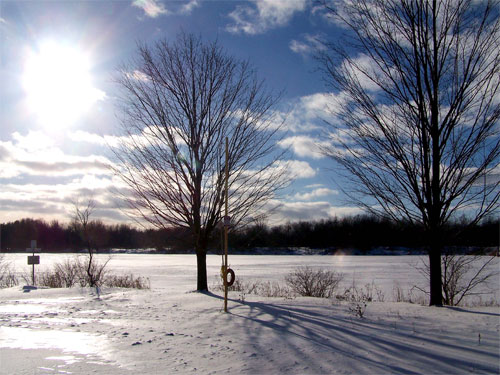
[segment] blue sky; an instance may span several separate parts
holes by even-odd
[[[106,167],[111,155],[108,145],[117,137],[118,122],[115,102],[118,88],[112,82],[112,75],[122,63],[129,61],[136,54],[136,41],[151,43],[160,38],[174,39],[180,30],[200,35],[206,40],[217,39],[230,55],[249,60],[270,89],[284,92],[276,111],[282,116],[286,115],[286,132],[281,147],[290,147],[290,159],[295,178],[291,186],[280,195],[281,207],[272,218],[273,222],[321,219],[358,212],[344,204],[329,161],[316,152],[315,143],[322,142],[321,133],[324,119],[328,118],[328,91],[312,55],[319,39],[327,40],[341,37],[341,31],[312,0],[255,1],[166,1],[152,0],[118,1],[3,1],[0,7],[0,223],[28,217],[69,221],[73,212],[73,201],[93,198],[97,204],[96,216],[108,223],[126,221],[110,188],[118,183]]]

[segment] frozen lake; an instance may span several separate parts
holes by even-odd
[[[299,266],[307,266],[332,270],[344,274],[343,287],[351,286],[354,280],[357,287],[372,283],[384,292],[385,300],[389,301],[393,300],[395,286],[406,292],[415,286],[426,289],[428,280],[418,269],[428,257],[422,256],[333,256],[329,255],[317,256],[302,255],[298,256],[276,255],[229,255],[229,263],[239,279],[244,282],[259,281],[273,281],[284,283],[284,276]],[[110,259],[107,267],[110,272],[121,274],[128,273],[149,278],[153,289],[169,290],[182,288],[187,290],[196,288],[196,255],[132,254],[117,254],[111,255],[98,254],[98,260],[103,261]],[[79,255],[76,254],[49,254],[41,253],[40,258],[40,265],[36,267],[37,273],[46,270],[56,263]],[[13,266],[17,273],[31,273],[31,266],[27,265],[27,254],[18,253],[16,254],[5,254],[5,260]],[[217,284],[221,263],[221,257],[217,255],[207,255],[207,268],[209,286]],[[487,286],[490,294],[482,296],[483,300],[500,299],[499,286],[499,273]],[[494,264],[489,267],[489,271],[499,271],[499,263],[496,259]]]
[[[362,317],[356,313],[357,302],[305,297],[283,298],[243,294],[237,291],[229,293],[228,314],[223,312],[223,292],[212,287],[213,293],[189,293],[196,287],[196,257],[192,255],[154,255],[116,254],[108,263],[109,272],[134,274],[150,278],[151,290],[103,288],[98,296],[94,288],[26,289],[21,285],[0,290],[0,374],[101,373],[110,375],[175,373],[218,374],[238,373],[255,374],[465,374],[499,374],[499,311],[497,306],[435,308],[416,304],[394,302],[393,287],[397,285],[406,291],[414,285],[426,286],[428,280],[414,267],[425,258],[411,256],[229,256],[230,264],[243,283],[254,280],[284,282],[285,275],[299,266],[319,267],[345,274],[343,287],[349,287],[354,279],[358,288],[372,282],[385,293],[384,302],[369,302]],[[46,270],[54,264],[77,255],[41,254],[39,272]],[[209,286],[218,283],[221,256],[208,256]],[[30,274],[25,254],[10,254],[5,257],[19,273]],[[101,262],[109,258],[105,255],[99,255]],[[491,295],[482,297],[486,302],[492,299]],[[498,289],[498,276],[492,283]]]

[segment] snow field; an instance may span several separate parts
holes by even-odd
[[[500,311],[498,307],[432,308],[409,303],[379,302],[368,303],[364,318],[360,319],[349,311],[349,303],[331,300],[301,297],[290,299],[246,295],[243,302],[238,292],[230,293],[229,314],[223,312],[223,300],[220,292],[204,294],[193,292],[196,278],[195,255],[142,255],[120,254],[113,257],[109,264],[110,271],[150,277],[152,290],[103,289],[98,297],[93,289],[41,289],[24,292],[22,286],[0,290],[0,374],[98,373],[107,374],[170,374],[174,373],[221,374],[239,373],[258,374],[498,374],[500,351]],[[244,280],[282,281],[286,273],[300,265],[319,266],[345,273],[347,285],[355,275],[356,284],[372,283],[392,290],[392,277],[402,285],[413,285],[419,274],[410,263],[419,257],[345,257],[341,259],[323,256],[230,256],[229,261],[236,274]],[[209,285],[213,283],[220,267],[220,257],[208,256]],[[41,254],[41,268],[59,260],[61,256]],[[10,258],[16,266],[27,267],[24,253]]]

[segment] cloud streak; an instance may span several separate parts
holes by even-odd
[[[304,56],[312,54],[316,52],[321,51],[325,49],[325,47],[322,41],[322,37],[320,35],[304,34],[300,41],[295,39],[291,40],[289,44],[289,48],[294,52],[300,54]]]
[[[278,145],[283,148],[289,148],[297,155],[301,157],[306,157],[316,159],[320,159],[325,156],[321,153],[321,146],[329,146],[329,142],[321,141],[312,137],[304,135],[299,136],[288,137],[280,141]]]
[[[196,8],[200,6],[200,2],[197,0],[191,0],[187,2],[180,5],[176,2],[169,2],[173,5],[173,9],[167,9],[163,3],[159,0],[134,0],[131,5],[143,10],[146,17],[152,18],[156,18],[161,16],[176,15],[189,15]]]
[[[295,13],[304,11],[307,6],[307,0],[258,0],[251,6],[237,6],[235,10],[231,12],[228,16],[232,19],[232,23],[226,26],[226,30],[232,33],[243,33],[251,35],[261,34],[271,29],[287,25],[293,17]]]
[[[307,202],[283,202],[275,201],[271,203],[275,208],[273,213],[269,218],[269,223],[272,225],[277,225],[297,221],[314,221],[357,214],[358,214],[362,211],[358,208],[345,206],[333,206],[329,201]]]
[[[340,193],[336,190],[334,190],[327,188],[322,187],[324,188],[318,188],[308,193],[299,193],[295,194],[294,198],[298,200],[307,201],[313,200],[314,199],[331,195],[336,195]]]
[[[141,9],[142,9],[147,17],[156,18],[161,15],[166,15],[170,13],[164,6],[162,3],[156,0],[134,0],[132,5]]]

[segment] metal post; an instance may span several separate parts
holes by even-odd
[[[35,265],[40,263],[39,258],[41,257],[37,256],[35,258],[35,251],[40,251],[40,249],[36,248],[36,240],[32,240],[31,243],[31,247],[26,249],[26,251],[32,252],[32,256],[28,256],[28,265],[32,265],[32,283],[34,287],[35,285]]]
[[[32,267],[32,281],[34,287],[35,285],[35,265],[33,262]],[[35,250],[33,249],[33,257],[35,256],[35,252],[34,252]]]
[[[224,312],[228,313],[227,312],[228,289],[227,280],[228,258],[228,225],[224,225],[224,248],[225,252],[224,265],[223,276],[224,274]],[[225,163],[225,222],[228,215],[228,177],[229,173],[228,168],[228,139],[226,136],[225,143],[225,154],[226,158]]]

